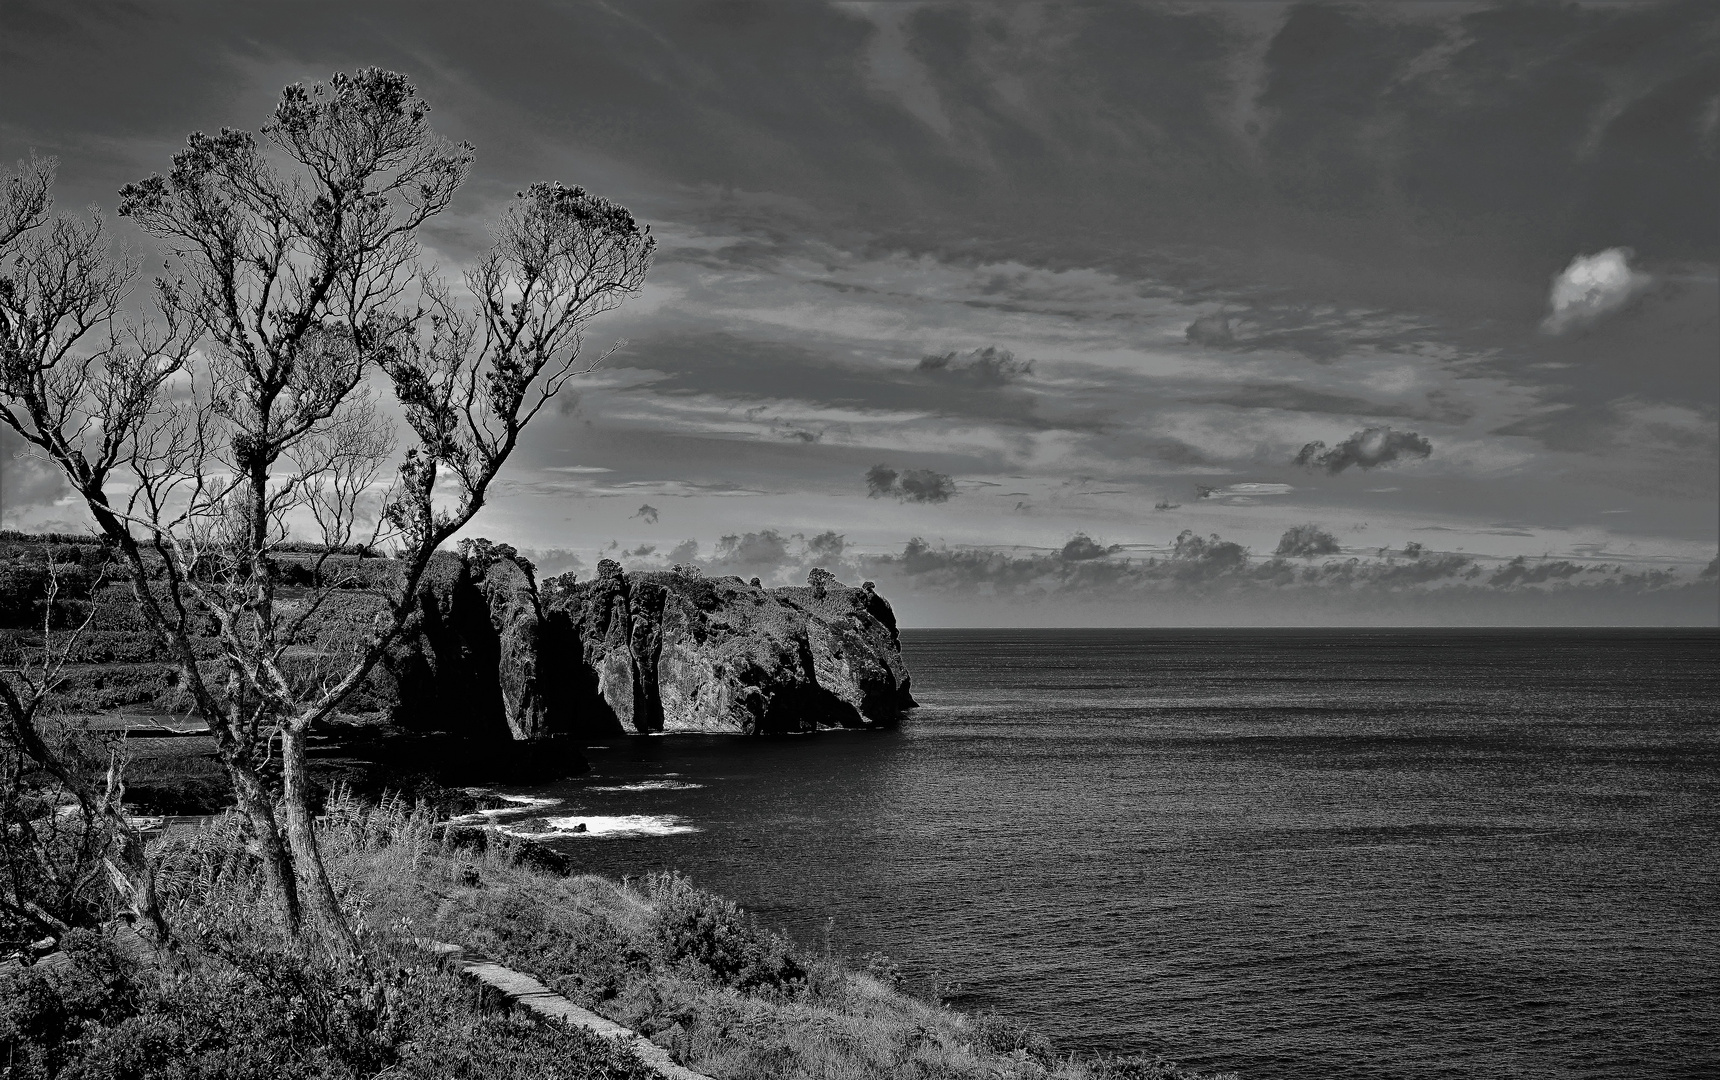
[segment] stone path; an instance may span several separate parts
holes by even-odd
[[[500,991],[513,1001],[540,1015],[584,1028],[604,1038],[622,1041],[648,1067],[667,1080],[714,1080],[674,1062],[668,1051],[636,1032],[579,1006],[549,989],[532,977],[466,951],[463,947],[443,942],[424,942],[427,949],[458,964],[463,972]]]

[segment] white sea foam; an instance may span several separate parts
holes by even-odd
[[[499,794],[495,796],[508,802],[510,806],[481,810],[453,819],[449,824],[460,825],[495,825],[505,818],[527,815],[536,810],[560,805],[563,800],[555,798]]]
[[[530,831],[505,825],[497,827],[507,834],[533,839],[558,839],[580,836],[599,837],[664,836],[702,831],[675,815],[572,815],[545,819],[551,831]],[[581,825],[586,826],[583,832],[574,831]]]
[[[652,780],[613,786],[599,786],[585,789],[589,791],[616,792],[625,791],[680,790],[700,789],[705,785],[697,783],[675,780]]]

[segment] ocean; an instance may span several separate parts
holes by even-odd
[[[564,800],[551,814],[591,822],[586,835],[557,842],[590,870],[619,876],[675,867],[816,948],[893,957],[914,987],[942,993],[958,1008],[1003,1012],[1051,1034],[1060,1049],[1156,1052],[1193,1066],[1263,1078],[1716,1077],[1720,1067],[1720,633],[1699,630],[906,630],[902,640],[921,706],[900,730],[767,738],[680,735],[614,738],[589,751],[593,775],[528,793]]]

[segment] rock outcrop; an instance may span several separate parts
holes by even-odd
[[[462,555],[441,552],[433,560],[418,591],[418,614],[383,663],[392,684],[392,716],[402,726],[424,730],[455,730],[472,737],[525,741],[571,732],[571,698],[558,678],[544,676],[544,668],[567,648],[555,622],[545,619],[531,574],[504,547],[499,555],[482,548]]]
[[[816,569],[805,587],[767,588],[732,577],[708,578],[687,570],[629,573],[605,559],[591,581],[554,580],[539,592],[527,567],[503,546],[475,545],[462,555],[438,555],[420,591],[420,615],[385,665],[394,685],[394,718],[405,727],[515,740],[668,731],[760,733],[891,726],[914,704],[892,609],[869,583],[855,589]]]
[[[707,578],[685,571],[625,573],[616,563],[604,559],[594,580],[557,588],[547,602],[552,619],[566,618],[588,681],[585,694],[577,695],[575,725],[590,731],[793,732],[828,727],[862,728],[893,725],[914,703],[890,605],[869,584],[854,589],[815,569],[808,587],[767,588],[733,577]]]

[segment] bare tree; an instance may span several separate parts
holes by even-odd
[[[262,853],[266,880],[291,931],[312,925],[330,943],[356,955],[358,946],[318,853],[307,778],[306,737],[359,686],[416,610],[416,591],[435,551],[476,515],[525,427],[568,379],[595,366],[579,361],[582,327],[641,288],[655,242],[625,209],[580,189],[540,183],[519,194],[494,228],[490,250],[464,278],[466,299],[420,266],[415,231],[448,206],[474,155],[432,134],[425,105],[402,75],[371,68],[321,84],[287,87],[260,139],[242,130],[192,134],[170,170],[122,189],[120,211],[165,244],[180,277],[155,283],[160,318],[150,332],[121,327],[118,308],[129,268],[83,257],[99,238],[95,226],[53,225],[52,244],[17,246],[10,263],[51,260],[101,298],[91,317],[55,316],[66,304],[39,274],[4,300],[14,328],[0,391],[0,417],[63,471],[122,556],[144,615],[173,658],[191,705],[207,724]],[[367,520],[369,545],[391,545],[399,566],[373,624],[337,657],[306,665],[294,660],[314,648],[317,618],[335,588],[319,563],[308,595],[282,602],[278,550],[293,525],[313,527],[328,546],[348,543]],[[371,397],[373,382],[391,387],[412,433],[389,488],[376,487],[395,442]],[[220,660],[199,665],[195,637],[212,623]],[[279,746],[281,814],[262,771]]]
[[[49,220],[55,160],[36,158],[0,181],[0,418],[20,432],[24,424],[39,432],[79,432],[92,452],[79,461],[97,490],[122,456],[128,429],[157,376],[150,368],[159,358],[173,362],[174,333],[151,342],[115,321],[132,270],[109,259],[101,221]],[[49,550],[42,631],[35,649],[20,648],[0,670],[0,719],[7,756],[9,907],[45,927],[64,930],[63,922],[25,893],[24,882],[34,881],[67,902],[84,891],[89,868],[101,866],[134,915],[142,915],[164,945],[169,939],[139,830],[123,811],[122,761],[115,759],[103,784],[64,742],[44,734],[47,706],[63,679],[64,665],[88,625],[88,616],[72,633],[56,635],[54,623],[60,589],[53,553]],[[27,768],[76,801],[75,826],[61,817],[32,818],[32,796],[18,771]],[[14,385],[37,388],[27,401],[12,393]],[[91,353],[78,352],[80,343],[99,341]]]
[[[109,746],[104,777],[72,730],[53,731],[46,708],[64,679],[64,668],[93,620],[94,604],[68,632],[55,625],[61,613],[61,581],[51,544],[44,548],[46,583],[39,634],[33,642],[19,640],[0,664],[0,878],[0,909],[10,920],[59,937],[95,909],[91,899],[104,883],[112,888],[122,910],[133,919],[143,918],[163,945],[171,941],[138,825],[124,813],[124,757],[117,744]],[[102,586],[99,573],[91,591]]]

